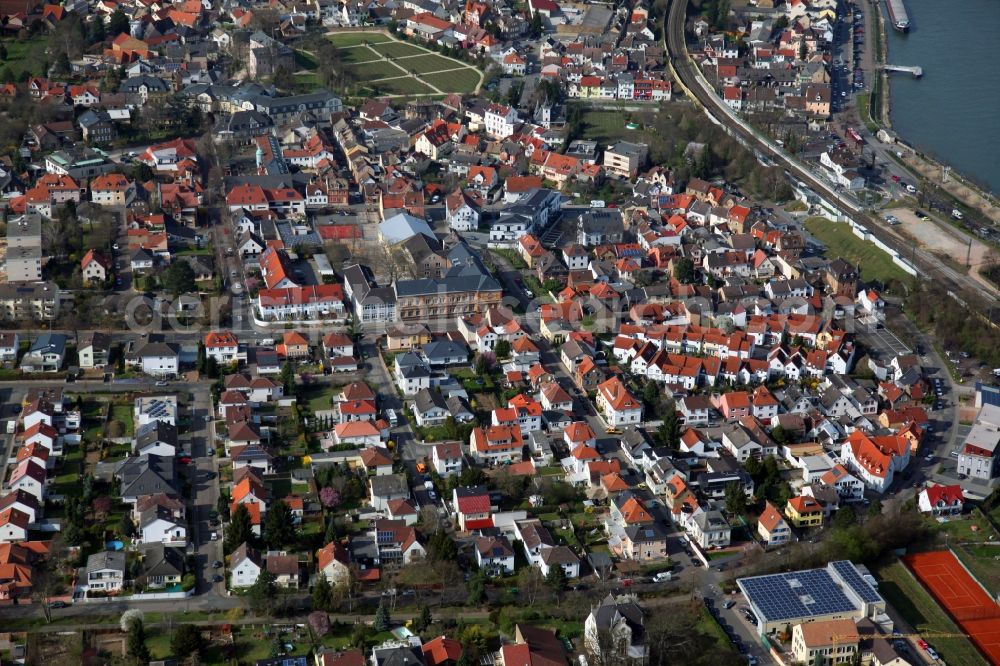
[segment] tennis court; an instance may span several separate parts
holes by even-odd
[[[906,556],[904,560],[919,580],[952,617],[992,663],[1000,664],[1000,607],[985,590],[966,570],[951,551],[934,551]]]

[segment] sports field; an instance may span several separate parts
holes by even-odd
[[[965,569],[950,551],[934,551],[906,556],[903,560],[916,576],[992,663],[1000,664],[1000,607],[985,590]]]

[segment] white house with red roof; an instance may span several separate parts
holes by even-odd
[[[221,365],[229,364],[247,360],[247,353],[245,349],[241,350],[238,339],[232,331],[211,331],[206,336],[204,342],[206,357],[213,358]]]
[[[517,462],[521,460],[524,441],[520,427],[516,425],[496,425],[485,428],[478,427],[473,430],[470,440],[470,449],[472,456],[482,463],[493,464],[508,462]]]
[[[791,530],[780,510],[768,500],[765,505],[765,509],[758,519],[758,533],[762,540],[765,547],[778,546],[790,542],[792,535]]]
[[[905,468],[909,461],[910,446],[908,440],[901,436],[895,435],[871,437],[857,429],[842,443],[840,459],[844,467],[856,475],[868,488],[877,492],[885,492],[892,484],[895,473]]]
[[[580,446],[596,447],[596,434],[586,421],[577,421],[569,424],[564,430],[564,440],[568,448],[571,452]]]
[[[0,513],[12,508],[18,510],[28,515],[29,519],[29,523],[34,523],[41,517],[44,507],[35,496],[21,490],[15,490],[8,493],[0,498]]]
[[[820,477],[820,482],[825,485],[835,488],[842,501],[848,502],[861,501],[863,497],[865,484],[858,478],[852,474],[841,464],[837,464]]]
[[[110,273],[112,265],[110,261],[101,254],[92,249],[86,253],[81,261],[82,278],[87,282],[94,283],[100,283],[105,281],[108,277]]]
[[[40,445],[46,448],[51,456],[58,455],[62,450],[60,438],[59,434],[55,427],[49,425],[43,421],[38,421],[24,431],[22,439],[24,446]]]
[[[541,385],[540,395],[542,407],[548,411],[571,412],[573,409],[573,403],[572,396],[556,382],[549,382]]]
[[[642,421],[642,403],[632,395],[622,381],[617,377],[613,377],[598,386],[597,399],[597,404],[605,419],[613,427],[619,427],[638,424]]]
[[[0,512],[0,543],[13,543],[27,540],[28,534],[29,516],[25,513],[15,508],[9,508]]]
[[[452,501],[456,512],[456,519],[461,530],[468,531],[483,529],[493,527],[491,503],[488,490],[483,486],[454,488]]]
[[[965,504],[965,497],[961,485],[933,485],[925,488],[918,494],[918,506],[921,512],[930,514],[936,518],[946,518],[961,515]]]
[[[361,420],[359,421],[352,421],[336,424],[333,431],[333,440],[336,445],[348,444],[352,444],[364,447],[372,446],[376,446],[381,443],[381,433],[371,420]]]
[[[329,583],[334,586],[350,582],[350,558],[346,548],[336,540],[321,548],[317,553],[317,567],[318,573],[326,577]]]
[[[17,452],[16,461],[19,463],[25,460],[32,460],[41,467],[45,469],[51,468],[55,459],[50,456],[50,450],[42,444],[36,442],[20,446]]]
[[[44,502],[46,495],[46,469],[30,459],[26,459],[17,464],[8,484],[10,491],[22,490],[34,496],[40,503]]]
[[[502,68],[506,74],[511,75],[524,76],[526,69],[526,61],[520,55],[513,51],[504,56],[502,60]]]

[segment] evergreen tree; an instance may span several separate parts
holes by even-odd
[[[130,27],[130,22],[128,17],[123,10],[119,7],[112,13],[108,22],[107,31],[112,37],[116,37],[122,33],[129,33]]]
[[[295,542],[295,529],[290,508],[283,500],[278,500],[269,507],[264,520],[263,540],[268,547],[277,550],[282,550]]]
[[[90,22],[89,39],[91,43],[98,43],[103,42],[106,38],[106,31],[104,21],[98,18]]]
[[[747,499],[742,484],[736,480],[726,485],[725,492],[725,503],[727,512],[734,516],[745,514],[747,507]]]
[[[331,610],[332,588],[326,576],[320,573],[319,578],[313,590],[312,597],[312,606],[314,610],[318,610],[327,611]]]
[[[391,622],[390,612],[384,603],[380,602],[377,610],[375,616],[373,627],[376,632],[384,632],[389,630]]]
[[[567,580],[565,572],[561,566],[556,565],[551,567],[545,578],[545,584],[556,593],[562,592],[566,586]]]
[[[264,568],[259,575],[256,582],[249,588],[249,599],[251,608],[255,614],[271,615],[276,606],[276,596],[278,592],[274,574]]]
[[[485,572],[479,571],[470,580],[468,586],[468,591],[467,604],[471,606],[477,606],[483,603],[487,598],[485,581],[486,577]]]
[[[252,527],[249,512],[245,505],[240,504],[231,516],[229,525],[226,529],[224,544],[224,550],[226,554],[230,553],[243,543],[251,540],[252,536]]]
[[[127,640],[127,653],[134,663],[141,664],[147,664],[150,660],[150,654],[145,641],[144,626],[141,619],[132,622],[129,628]]]
[[[180,624],[175,630],[170,642],[170,648],[174,657],[184,660],[188,659],[191,655],[196,653],[200,655],[203,649],[203,644],[201,632],[197,626],[190,624]]]

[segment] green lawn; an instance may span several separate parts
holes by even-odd
[[[884,566],[876,570],[876,576],[879,580],[879,591],[889,604],[919,633],[961,633],[960,629],[915,578],[898,561],[888,566]],[[963,637],[927,637],[927,641],[932,644],[946,662],[967,665],[983,665],[987,663],[969,640]]]
[[[392,41],[391,38],[382,33],[374,32],[346,32],[342,33],[337,33],[327,36],[335,46],[342,48],[356,46],[366,43],[371,44],[378,44]]]
[[[376,61],[367,63],[350,65],[350,70],[359,82],[367,82],[379,79],[402,76],[406,75],[405,71],[386,61]]]
[[[699,613],[698,620],[695,627],[702,632],[715,638],[720,647],[726,648],[735,653],[735,649],[723,629],[719,624],[709,613],[707,609],[702,608]]]
[[[391,94],[405,95],[414,94],[430,94],[434,92],[433,90],[423,83],[408,77],[380,81],[374,84],[379,91],[385,92]]]
[[[611,143],[620,139],[632,141],[649,141],[644,129],[631,130],[626,127],[628,120],[623,112],[616,110],[597,110],[586,106],[583,117],[583,138],[597,141],[599,143]]]
[[[425,81],[447,93],[470,93],[474,91],[479,82],[480,78],[479,72],[470,68],[466,69],[429,75],[423,77]]]
[[[382,55],[392,58],[399,58],[407,56],[415,56],[428,53],[426,49],[405,43],[395,42],[385,43],[372,46],[371,48]]]
[[[959,519],[938,523],[938,530],[947,536],[950,543],[973,543],[992,541],[995,536],[993,528],[980,513],[975,512],[963,516]]]
[[[381,60],[380,56],[369,48],[362,47],[345,49],[339,51],[339,57],[344,64],[356,64]]]
[[[421,74],[443,70],[451,70],[463,67],[462,63],[442,56],[429,54],[395,61],[397,65],[401,66],[408,71],[414,71],[418,74]]]
[[[133,409],[131,405],[118,404],[111,407],[111,420],[117,420],[124,424],[125,428],[124,436],[130,437],[134,435],[134,424]]]
[[[296,85],[302,88],[313,89],[319,85],[316,75],[310,72],[305,72],[303,73],[298,73],[293,76]]]
[[[294,50],[294,58],[296,66],[303,69],[313,70],[317,68],[317,62],[313,54],[302,50]]]
[[[1,41],[7,52],[7,56],[0,64],[0,70],[4,67],[10,67],[15,77],[19,77],[22,71],[28,70],[35,75],[43,75],[42,66],[48,59],[46,52],[48,45],[48,35],[37,35],[24,41],[20,41],[16,39],[5,39]]]
[[[907,283],[911,277],[891,261],[891,257],[871,243],[865,241],[854,235],[850,227],[844,223],[836,223],[821,217],[812,217],[805,220],[805,226],[811,234],[826,246],[826,256],[831,259],[839,256],[855,264],[860,265],[862,279],[867,282],[876,281],[884,283],[894,280]]]
[[[316,386],[302,392],[308,403],[309,409],[314,413],[321,410],[328,410],[332,408],[332,399],[337,390],[329,386]]]
[[[1000,594],[1000,550],[1000,546],[994,545],[980,544],[982,545],[962,545],[953,547],[954,552],[973,575],[993,596]]]

